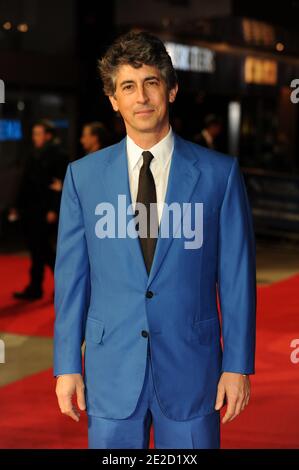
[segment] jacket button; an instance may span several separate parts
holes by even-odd
[[[155,294],[151,291],[147,291],[146,293],[146,297],[148,298],[152,298],[154,295]]]
[[[142,330],[141,335],[142,333],[142,336],[146,338],[147,336],[148,338],[149,334],[146,330]]]

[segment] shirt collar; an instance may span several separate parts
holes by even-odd
[[[150,151],[153,155],[155,159],[157,159],[163,168],[165,167],[171,157],[173,151],[174,143],[174,138],[173,133],[171,125],[168,134],[151,148],[146,150]],[[144,149],[139,146],[127,135],[126,145],[127,147],[128,164],[131,171],[138,163],[139,159],[142,158],[142,153],[145,149]]]

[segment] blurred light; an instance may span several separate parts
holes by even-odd
[[[241,120],[241,107],[239,102],[235,101],[230,101],[228,108],[228,123],[229,145],[229,155],[237,156],[239,152],[239,140]]]
[[[248,56],[245,60],[244,67],[244,77],[245,83],[248,83],[264,85],[276,85],[277,81],[277,62],[272,60],[253,57]]]
[[[167,50],[173,62],[173,66],[179,70],[213,73],[215,70],[215,57],[214,52],[207,48],[200,47],[196,46],[188,46],[184,44],[181,44],[168,41],[164,43]]]
[[[22,129],[20,120],[0,119],[0,142],[3,141],[13,141],[20,140],[22,137]]]
[[[22,32],[23,33],[27,32],[29,28],[27,24],[26,23],[22,23],[17,26],[18,31]]]
[[[260,21],[253,20],[246,18],[242,20],[242,27],[243,35],[245,42],[253,44],[260,45],[270,46],[274,44],[275,40],[275,31],[273,26]]]
[[[19,111],[23,111],[25,109],[25,105],[24,101],[18,101],[17,104],[17,108]]]
[[[40,95],[39,100],[42,105],[54,107],[61,106],[62,104],[62,99],[59,95],[51,94],[42,94],[44,95]]]
[[[283,43],[279,42],[276,44],[276,49],[278,52],[282,52],[283,51],[285,47]]]
[[[2,28],[3,26],[3,29],[7,30],[7,31],[11,29],[12,27],[12,23],[8,21],[7,20],[4,24],[3,22]]]

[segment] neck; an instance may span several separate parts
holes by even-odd
[[[150,132],[139,132],[134,129],[127,129],[127,133],[130,138],[140,147],[145,150],[149,149],[160,141],[168,134],[170,127],[168,121],[164,126],[157,130]]]

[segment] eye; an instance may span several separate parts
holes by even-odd
[[[158,82],[156,80],[153,80],[146,82],[151,85],[158,85]]]
[[[126,85],[123,87],[123,90],[128,90],[132,89],[133,86],[130,84]]]

